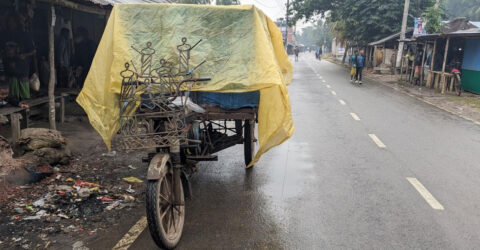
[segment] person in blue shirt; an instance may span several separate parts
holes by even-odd
[[[359,54],[356,57],[356,61],[355,59],[356,65],[356,73],[355,77],[356,83],[362,84],[362,78],[363,68],[365,63],[365,59],[363,54],[363,50],[360,50]]]

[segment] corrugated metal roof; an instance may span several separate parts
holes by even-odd
[[[85,1],[91,2],[95,4],[104,5],[112,5],[119,3],[172,3],[172,1],[170,0],[87,0]]]
[[[474,25],[479,28],[480,28],[480,21],[470,21],[470,23]]]
[[[471,28],[473,29],[461,30],[457,31],[447,34],[450,35],[456,36],[467,35],[479,35],[480,37],[480,28]]]
[[[369,43],[368,45],[372,46],[382,44],[388,41],[393,39],[397,39],[401,37],[400,36],[401,32],[399,32],[394,34],[377,41]],[[414,29],[412,28],[407,28],[406,32],[405,33],[413,32]]]

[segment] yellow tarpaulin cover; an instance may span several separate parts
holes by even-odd
[[[252,164],[258,161],[261,155],[273,147],[280,144],[291,136],[294,130],[287,86],[291,81],[293,68],[283,46],[282,34],[274,22],[258,9],[251,5],[227,6],[186,5],[174,4],[116,4],[113,8],[83,88],[77,99],[77,101],[87,113],[91,124],[101,136],[109,150],[113,137],[119,129],[119,96],[122,78],[119,73],[126,68],[124,63],[139,60],[139,55],[132,47],[143,49],[147,42],[152,42],[151,48],[156,49],[155,60],[178,58],[176,46],[181,44],[181,38],[185,36],[192,45],[202,38],[202,42],[191,51],[191,65],[198,65],[202,60],[207,61],[194,73],[200,77],[211,77],[211,81],[196,85],[193,90],[198,91],[223,92],[239,92],[260,91],[260,100],[258,114],[258,138],[260,146]]]

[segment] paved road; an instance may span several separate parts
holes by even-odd
[[[314,60],[313,56],[302,54],[295,66],[294,80],[289,87],[296,131],[290,140],[266,154],[253,170],[247,172],[242,166],[242,147],[229,148],[220,155],[219,162],[203,163],[193,181],[194,199],[188,202],[184,234],[178,249],[411,249],[472,249],[480,247],[480,127],[474,124],[384,86],[366,80],[362,86],[352,85],[344,68],[328,62]],[[143,210],[130,216],[135,218],[103,241],[99,248],[112,247],[133,224],[145,214]],[[129,249],[155,249],[154,245],[146,228]]]

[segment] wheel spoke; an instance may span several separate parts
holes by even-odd
[[[165,231],[168,235],[168,231],[170,230],[171,219],[172,221],[171,215],[172,214],[168,213],[167,218],[167,226],[166,224],[167,228],[166,227]],[[172,209],[168,208],[167,211],[169,211]]]
[[[172,222],[174,230],[175,233],[177,231],[176,228],[175,213],[174,209],[171,209],[172,215]]]
[[[164,179],[165,185],[166,188],[165,188],[167,192],[167,195],[170,196],[171,194],[170,188],[167,177],[165,175]]]
[[[169,199],[168,199],[162,195],[162,193],[159,194],[160,198],[161,198],[169,203],[170,203]]]
[[[162,213],[160,217],[160,221],[163,221],[163,219],[169,210],[169,208],[166,208],[164,212]]]
[[[173,206],[176,211],[180,214],[181,214],[181,212],[179,208],[180,206],[184,206],[182,205],[175,205]]]

